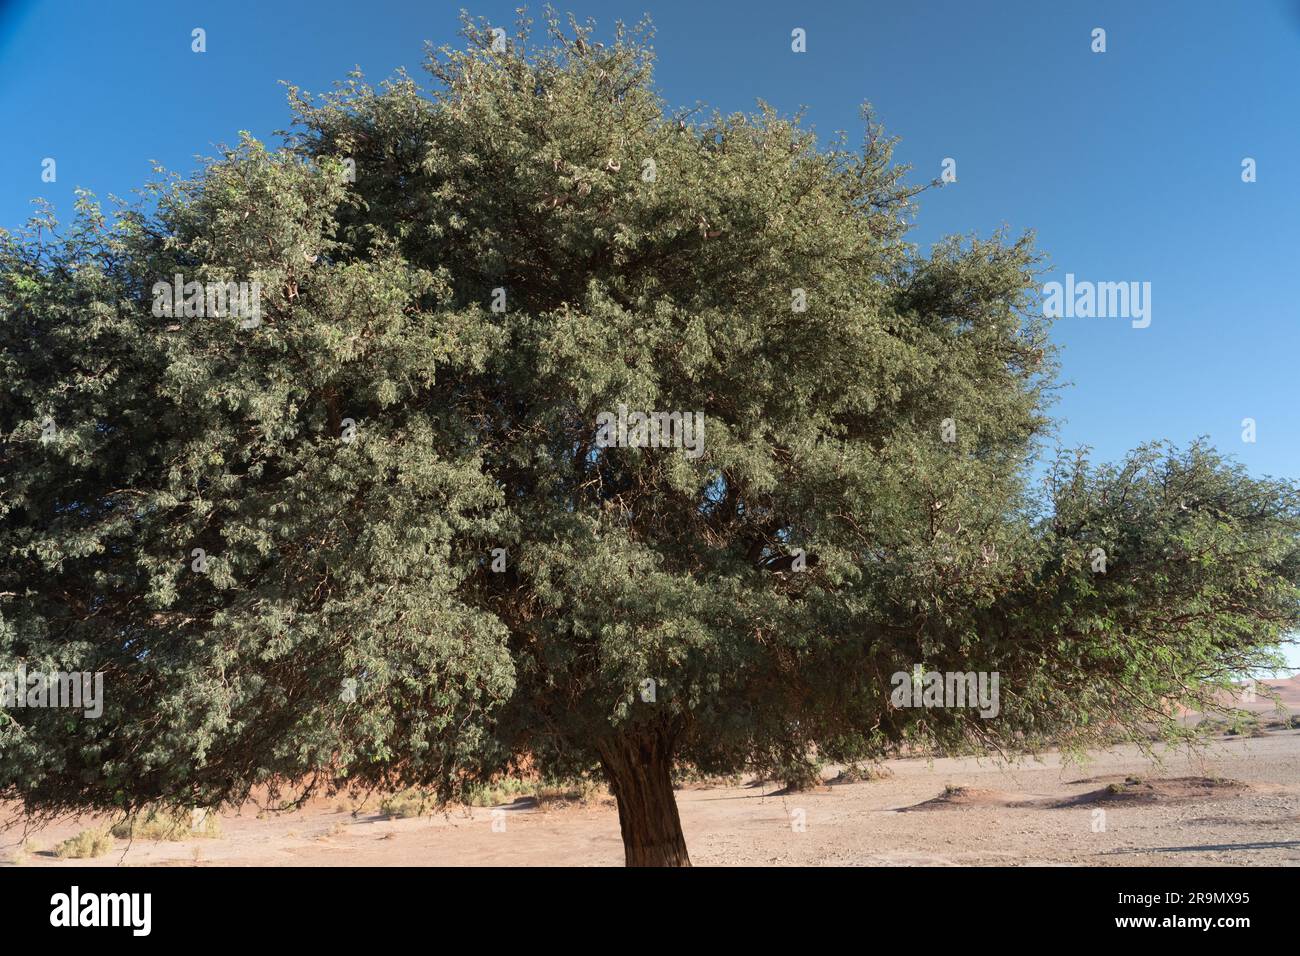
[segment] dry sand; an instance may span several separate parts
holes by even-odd
[[[969,758],[888,760],[886,779],[823,786],[812,791],[781,795],[772,784],[686,787],[676,794],[693,863],[697,865],[1300,865],[1300,730],[1273,730],[1260,737],[1220,737],[1199,754],[1165,751],[1158,766],[1129,745],[1093,755],[1087,766],[1064,766],[1057,754],[1009,767]],[[112,853],[94,860],[59,860],[48,851],[59,841],[97,823],[90,817],[66,820],[25,836],[14,829],[0,833],[0,862],[40,866],[169,865],[342,866],[367,865],[622,865],[617,811],[608,797],[584,805],[541,805],[525,800],[500,808],[466,808],[422,818],[391,819],[365,807],[355,814],[326,799],[289,814],[259,816],[255,806],[221,815],[221,837],[177,842],[119,841]],[[1274,681],[1293,713],[1300,713],[1300,680]]]

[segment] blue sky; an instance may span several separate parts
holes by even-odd
[[[918,181],[938,177],[944,157],[957,160],[957,183],[924,195],[914,239],[927,246],[946,233],[1035,230],[1053,279],[1151,282],[1151,325],[1135,330],[1127,319],[1065,318],[1055,324],[1067,387],[1055,408],[1064,445],[1090,444],[1099,458],[1114,459],[1145,439],[1168,438],[1182,444],[1202,434],[1257,473],[1300,479],[1300,415],[1295,414],[1300,315],[1300,0],[1048,3],[873,2],[817,3],[568,0],[557,7],[597,18],[601,31],[649,12],[657,27],[658,85],[669,103],[748,111],[759,97],[788,113],[803,106],[818,132],[860,135],[859,104],[869,100],[888,129],[903,138],[897,154]],[[288,124],[281,79],[319,92],[357,64],[376,82],[403,64],[418,73],[425,41],[456,42],[460,4],[398,0],[92,4],[0,2],[0,117],[7,135],[0,157],[0,226],[12,228],[26,217],[32,197],[45,196],[67,214],[74,186],[125,196],[149,177],[150,159],[182,172],[244,128],[265,139]],[[516,2],[465,2],[471,13],[510,27]],[[192,28],[207,30],[207,53],[190,52]],[[40,181],[44,157],[58,160],[58,182]],[[791,29],[807,31],[807,53],[791,52]],[[1257,161],[1257,182],[1241,182],[1243,158]],[[1091,32],[1106,29],[1107,52],[1093,54]],[[1242,441],[1242,419],[1256,420],[1257,442]]]

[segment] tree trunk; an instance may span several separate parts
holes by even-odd
[[[651,732],[644,735],[623,736],[605,741],[600,747],[602,765],[617,803],[627,867],[671,866],[691,866],[671,782],[672,755],[670,739],[665,735]]]

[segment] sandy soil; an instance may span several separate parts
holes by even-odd
[[[677,795],[692,861],[697,865],[1300,865],[1300,730],[1272,730],[1261,736],[1224,736],[1198,754],[1164,751],[1157,765],[1130,746],[1094,754],[1087,766],[1064,766],[1056,754],[1008,768],[970,758],[889,760],[885,779],[829,785],[810,791],[782,795],[772,784],[684,788]],[[13,829],[0,834],[0,863],[39,866],[171,865],[508,865],[622,865],[617,811],[609,798],[597,799],[587,804],[543,805],[525,799],[500,808],[466,808],[423,818],[389,819],[366,807],[353,814],[336,801],[320,801],[292,814],[258,816],[257,806],[221,815],[221,837],[173,842],[119,840],[113,852],[94,860],[58,860],[48,848],[95,823],[94,818],[69,819],[25,835]],[[1300,713],[1300,680],[1276,682],[1292,712]]]

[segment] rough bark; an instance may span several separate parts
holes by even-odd
[[[627,867],[663,866],[691,866],[671,782],[672,754],[671,738],[668,734],[651,732],[642,735],[622,736],[603,742],[600,748],[602,766],[617,802]]]

